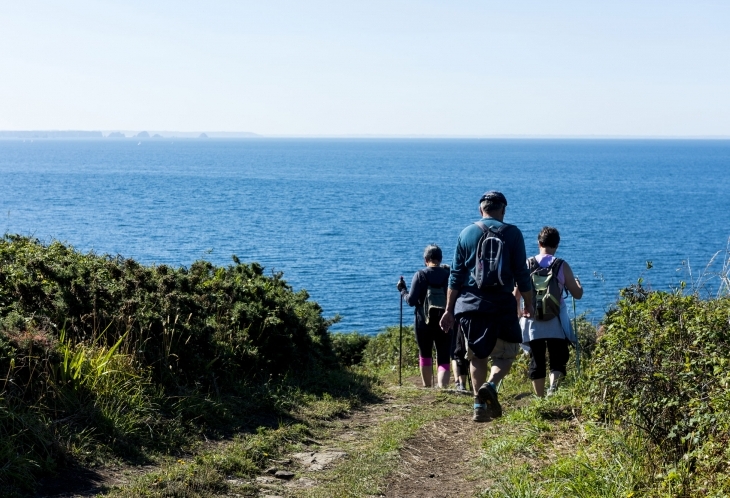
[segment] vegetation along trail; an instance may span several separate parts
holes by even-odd
[[[452,497],[681,497],[730,495],[730,327],[730,263],[717,276],[722,284],[718,296],[703,299],[691,289],[663,292],[649,291],[640,282],[626,289],[597,327],[582,318],[577,322],[583,361],[579,375],[572,362],[564,383],[555,395],[540,400],[531,394],[525,356],[520,357],[499,390],[504,417],[482,423],[471,422],[472,397],[447,390],[419,388],[417,350],[411,328],[404,328],[404,383],[397,385],[398,327],[391,327],[376,336],[328,332],[331,324],[305,292],[294,292],[281,275],[265,276],[262,267],[234,262],[222,268],[200,261],[188,268],[141,265],[130,259],[84,254],[58,243],[45,245],[28,238],[8,236],[0,240],[0,467],[0,495],[13,498],[63,496],[150,497],[272,496],[289,497]]]

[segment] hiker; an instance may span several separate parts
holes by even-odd
[[[481,196],[479,208],[481,220],[463,229],[458,238],[450,274],[446,309],[441,320],[442,330],[450,330],[456,324],[460,333],[464,336],[475,398],[473,420],[479,422],[501,416],[502,409],[498,399],[497,385],[508,373],[515,358],[520,350],[521,332],[517,316],[517,303],[512,292],[516,282],[524,302],[523,314],[529,316],[532,312],[532,295],[530,277],[526,264],[524,240],[521,231],[515,226],[503,222],[508,201],[500,191],[489,191]],[[492,361],[491,371],[487,366],[490,356]]]
[[[439,388],[447,388],[450,380],[450,372],[449,357],[451,340],[449,330],[442,331],[439,325],[439,321],[446,305],[446,292],[449,276],[449,270],[447,266],[441,266],[442,256],[442,251],[438,245],[430,245],[425,248],[423,256],[425,267],[417,271],[413,277],[410,292],[406,288],[405,282],[401,279],[397,284],[397,288],[409,306],[415,307],[415,319],[414,330],[419,352],[419,363],[423,387],[432,387],[432,347],[435,342],[438,369],[437,384]]]
[[[581,299],[583,295],[583,288],[567,262],[555,256],[560,240],[560,235],[556,228],[545,226],[538,235],[539,254],[526,260],[533,284],[533,295],[535,302],[535,313],[533,317],[520,319],[523,343],[527,345],[530,352],[529,374],[535,393],[539,398],[545,396],[546,361],[545,353],[548,352],[550,365],[550,382],[547,395],[553,394],[557,389],[560,381],[566,374],[566,368],[569,358],[569,343],[576,343],[577,339],[571,325],[566,304],[563,295],[565,288],[576,299]],[[519,300],[519,289],[515,289],[515,296]]]
[[[463,336],[452,330],[450,334],[451,342],[450,353],[450,357],[452,361],[452,368],[454,373],[455,391],[462,394],[467,393],[467,382],[469,363],[465,356],[466,351],[464,345]]]

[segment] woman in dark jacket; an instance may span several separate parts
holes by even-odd
[[[427,297],[430,304],[438,303],[443,295],[444,307],[450,271],[448,267],[441,266],[442,252],[437,245],[428,245],[424,252],[424,262],[426,266],[415,273],[409,293],[404,282],[401,278],[397,286],[403,298],[410,306],[415,307],[415,335],[419,351],[419,364],[424,388],[432,386],[432,348],[435,343],[437,355],[438,375],[437,382],[438,388],[448,388],[450,380],[450,352],[451,340],[450,333],[444,333],[439,326],[440,313],[444,310],[432,306],[430,314],[425,308]]]

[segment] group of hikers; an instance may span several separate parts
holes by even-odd
[[[539,253],[528,260],[522,233],[516,226],[504,222],[507,200],[501,192],[489,191],[481,196],[479,204],[481,219],[463,229],[459,235],[451,266],[442,265],[442,250],[436,245],[427,246],[423,255],[425,267],[415,272],[409,292],[403,278],[396,285],[405,301],[415,308],[415,335],[419,353],[419,363],[423,385],[430,388],[434,383],[432,349],[435,344],[437,372],[436,385],[441,388],[450,387],[452,367],[457,391],[466,392],[466,376],[470,376],[474,399],[473,421],[480,422],[502,416],[497,389],[522,349],[530,353],[529,374],[536,396],[545,397],[547,352],[549,356],[549,373],[548,396],[556,390],[561,378],[565,376],[569,355],[569,344],[578,342],[569,317],[563,294],[567,291],[576,299],[582,298],[583,288],[567,262],[554,256],[561,240],[558,230],[552,227],[543,227],[538,236]]]

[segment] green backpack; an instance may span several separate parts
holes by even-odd
[[[548,267],[542,268],[534,257],[527,259],[534,291],[535,309],[535,319],[539,321],[547,321],[560,316],[561,298],[562,290],[558,281],[558,274],[563,262],[561,258],[555,258]]]
[[[426,325],[440,320],[446,308],[446,296],[445,287],[438,287],[428,284],[426,295],[423,304],[423,312]]]

